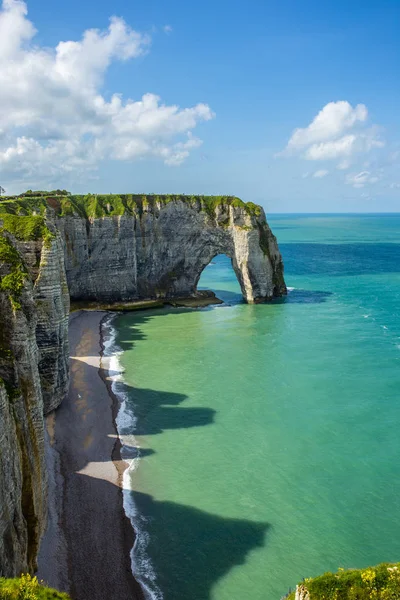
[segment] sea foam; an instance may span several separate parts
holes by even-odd
[[[112,314],[102,323],[103,351],[103,356],[108,359],[108,378],[111,382],[112,393],[117,397],[120,405],[116,419],[117,432],[121,442],[121,457],[128,466],[123,473],[123,505],[125,513],[129,519],[135,532],[135,542],[130,554],[132,573],[140,584],[147,600],[163,600],[163,595],[156,583],[156,575],[150,559],[147,554],[147,549],[149,542],[149,536],[146,530],[146,520],[144,516],[139,514],[135,503],[131,485],[133,474],[137,467],[140,460],[140,448],[133,434],[137,420],[133,412],[129,407],[123,376],[123,370],[120,359],[123,352],[116,342],[116,331],[113,324],[116,315]]]

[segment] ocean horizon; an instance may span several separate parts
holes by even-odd
[[[400,525],[393,517],[400,508],[399,370],[400,360],[400,213],[268,213],[268,220],[281,248],[289,292],[286,298],[259,305],[245,305],[229,258],[219,254],[203,272],[198,288],[212,289],[225,304],[200,310],[166,308],[119,315],[109,323],[108,352],[114,356],[114,390],[123,402],[117,424],[124,444],[123,457],[132,464],[125,474],[124,506],[138,534],[132,557],[133,571],[150,598],[161,600],[243,600],[279,600],[302,579],[327,571],[400,560]]]

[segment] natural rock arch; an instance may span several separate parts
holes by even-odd
[[[225,254],[230,257],[245,301],[251,303],[267,300],[286,293],[281,256],[276,241],[266,221],[264,212],[261,207],[232,198],[225,199],[181,197],[159,197],[152,202],[138,203],[138,210],[120,215],[82,218],[75,215],[57,218],[57,226],[63,234],[66,246],[66,271],[71,298],[75,300],[119,301],[150,298],[179,298],[196,296],[199,278],[206,265],[218,254]]]

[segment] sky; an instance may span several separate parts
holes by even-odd
[[[10,195],[30,189],[67,189],[74,193],[156,193],[231,194],[263,205],[267,212],[400,212],[400,0],[301,0],[204,0],[200,3],[177,0],[115,1],[3,0],[0,11],[0,184]]]

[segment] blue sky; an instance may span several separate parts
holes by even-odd
[[[347,2],[203,0],[202,4],[176,0],[129,2],[31,0],[27,5],[17,0],[5,0],[0,15],[0,144],[0,184],[13,194],[29,187],[65,187],[74,192],[133,192],[231,194],[262,204],[270,212],[399,211],[400,194],[399,53],[400,1]],[[98,32],[82,42],[84,32],[95,28]],[[119,17],[110,28],[111,16]]]

